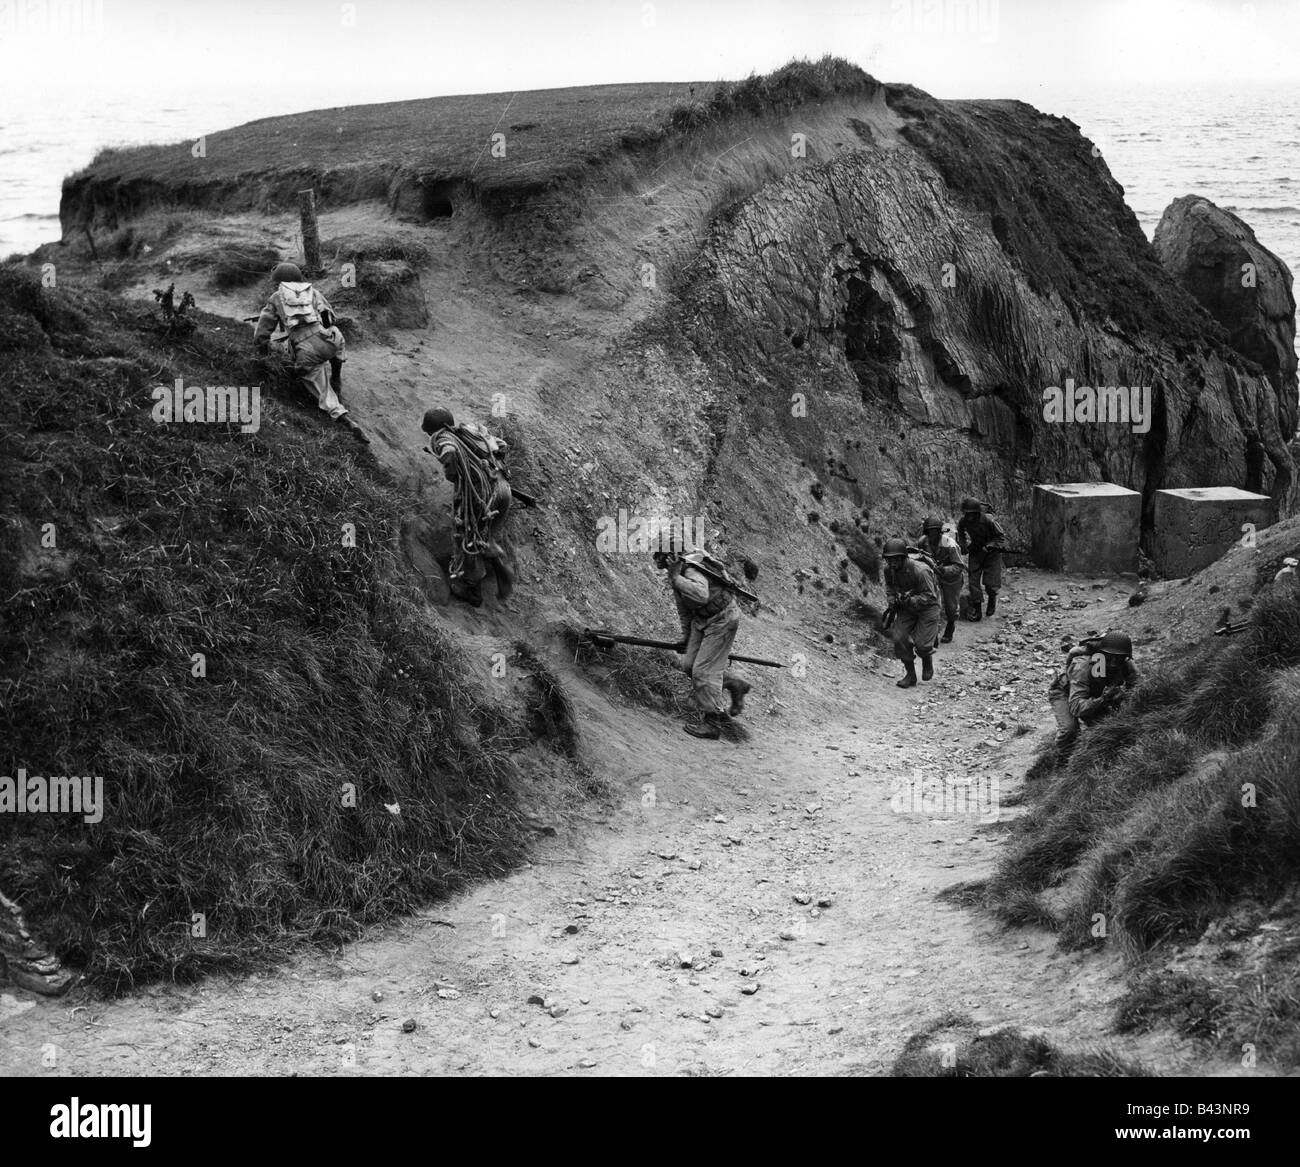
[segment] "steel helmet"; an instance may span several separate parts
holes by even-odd
[[[426,411],[422,421],[422,431],[430,435],[441,429],[454,427],[454,419],[452,414],[444,408],[433,408]]]
[[[895,557],[902,557],[907,555],[909,550],[906,541],[900,538],[891,538],[886,540],[882,548],[882,556],[886,558]]]
[[[931,530],[943,530],[943,525],[942,520],[938,517],[932,515],[925,517],[922,528],[923,532],[927,532]]]
[[[1100,651],[1108,655],[1127,657],[1132,655],[1132,645],[1131,638],[1126,634],[1116,631],[1107,631],[1101,639],[1099,645]]]
[[[285,262],[277,265],[271,275],[272,282],[277,283],[287,282],[294,283],[306,282],[300,269],[296,264]]]
[[[961,500],[961,511],[968,512],[979,511],[982,507],[980,501],[972,497],[968,496]]]

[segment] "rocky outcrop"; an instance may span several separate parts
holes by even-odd
[[[1145,530],[1159,489],[1223,485],[1271,495],[1281,516],[1295,507],[1295,370],[1283,351],[1292,303],[1275,294],[1285,270],[1257,265],[1272,290],[1247,341],[1227,314],[1217,318],[1161,264],[1100,155],[1071,122],[1012,101],[939,101],[913,88],[872,83],[823,99],[709,115],[700,134],[678,127],[637,145],[614,131],[614,97],[655,105],[673,95],[601,90],[565,98],[523,95],[537,111],[512,126],[504,169],[475,164],[484,147],[452,98],[349,114],[373,139],[363,183],[358,144],[337,133],[338,110],[278,119],[211,136],[206,160],[181,147],[111,157],[64,186],[65,223],[118,211],[117,193],[166,171],[172,201],[232,209],[267,184],[277,206],[304,140],[322,144],[320,184],[332,203],[374,197],[382,166],[413,166],[431,195],[423,217],[441,217],[456,203],[447,250],[472,285],[483,274],[561,314],[576,303],[617,343],[582,368],[582,376],[605,387],[611,404],[657,433],[673,430],[673,463],[713,513],[746,513],[761,496],[763,517],[792,514],[783,482],[792,466],[826,494],[826,522],[870,506],[875,534],[976,493],[1008,520],[1017,543],[1027,542],[1033,484],[1109,481],[1141,492]],[[580,120],[600,147],[555,155]],[[397,305],[422,305],[411,281],[392,280]],[[446,187],[473,172],[475,185],[473,199]],[[1065,417],[1044,399],[1076,391]],[[220,174],[225,194],[188,189]],[[430,118],[447,131],[433,146],[426,139]],[[400,161],[420,142],[418,163]]]
[[[17,904],[0,893],[0,982],[7,978],[18,986],[43,995],[61,995],[74,983],[75,977],[63,968],[55,955],[35,938],[29,929]]]
[[[945,514],[964,493],[982,496],[1025,537],[1034,482],[1109,481],[1142,492],[1148,530],[1155,490],[1217,484],[1271,493],[1284,514],[1294,505],[1294,464],[1286,443],[1294,424],[1295,391],[1274,382],[1229,345],[1222,329],[1161,266],[1105,166],[1073,124],[1015,102],[940,102],[907,88],[889,87],[887,113],[855,149],[769,182],[717,222],[682,295],[696,350],[721,379],[746,388],[732,426],[774,425],[825,483],[895,525],[934,508]],[[1074,387],[1135,387],[1148,396],[1145,417],[1107,424],[1081,411],[1061,422],[1045,411],[1045,392]]]
[[[1200,196],[1189,195],[1175,200],[1165,211],[1155,231],[1154,246],[1159,259],[1173,277],[1225,328],[1230,345],[1262,368],[1279,396],[1279,420],[1288,436],[1296,430],[1298,406],[1297,356],[1295,351],[1296,311],[1292,274],[1284,262],[1257,241],[1253,230],[1241,219]]]

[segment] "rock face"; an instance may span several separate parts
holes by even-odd
[[[927,512],[949,517],[964,494],[990,502],[1018,545],[1028,542],[1034,484],[1108,481],[1141,493],[1143,542],[1148,552],[1157,490],[1227,485],[1269,495],[1283,516],[1295,507],[1295,366],[1285,355],[1294,304],[1268,254],[1258,248],[1261,301],[1247,354],[1158,258],[1098,152],[1073,123],[1013,101],[940,101],[908,86],[874,84],[862,92],[716,123],[705,136],[670,135],[641,148],[626,138],[543,188],[518,184],[510,199],[458,201],[446,251],[468,277],[480,271],[556,315],[575,307],[581,330],[607,339],[554,376],[569,385],[553,399],[562,412],[585,383],[602,386],[601,413],[627,421],[654,472],[628,468],[620,489],[665,501],[690,492],[698,508],[766,539],[797,521],[822,524],[870,508],[873,535],[914,532]],[[238,210],[245,189],[285,180],[294,152],[260,139],[260,171],[227,175],[222,189],[190,189],[202,174],[188,162],[148,178],[171,186],[149,194],[127,189],[134,153],[64,186],[65,225],[165,202]],[[1099,402],[1150,401],[1140,420],[1097,412]],[[371,188],[340,180],[332,204],[372,197]],[[1063,390],[1074,404],[1066,415],[1046,408]],[[819,500],[817,519],[792,499],[794,494]],[[341,144],[336,175],[343,175],[350,156]],[[590,492],[570,501],[592,507]]]
[[[1252,229],[1235,215],[1198,196],[1189,195],[1175,200],[1165,211],[1153,237],[1155,250],[1165,268],[1225,328],[1231,346],[1264,369],[1279,398],[1279,418],[1284,432],[1291,436],[1296,429],[1298,389],[1295,343],[1296,313],[1292,274],[1285,263],[1258,242]]]
[[[61,967],[59,960],[32,935],[17,904],[0,893],[0,982],[6,977],[18,986],[43,995],[62,995],[73,983],[76,977]]]
[[[856,149],[769,181],[715,224],[686,293],[696,351],[721,379],[747,387],[734,426],[773,425],[823,482],[902,528],[930,509],[948,515],[960,496],[974,493],[1007,519],[1016,542],[1027,539],[1034,483],[1046,481],[1110,481],[1140,492],[1148,541],[1155,490],[1219,484],[1268,491],[1285,513],[1293,504],[1294,464],[1287,446],[1295,416],[1294,391],[1269,379],[1226,343],[1222,330],[1160,265],[1104,164],[1071,123],[1015,102],[939,102],[908,88],[888,87]],[[1044,393],[1071,380],[1084,387],[1150,387],[1153,409],[1144,426],[1106,423],[1081,410],[1061,423],[1044,416]]]

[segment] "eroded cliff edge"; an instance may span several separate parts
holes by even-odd
[[[486,279],[607,338],[538,396],[569,433],[608,439],[618,427],[636,435],[637,450],[608,458],[623,500],[645,499],[737,517],[753,533],[815,507],[821,519],[869,507],[875,530],[903,527],[971,492],[983,497],[1016,528],[1027,522],[1033,482],[1107,479],[1143,492],[1148,516],[1156,489],[1227,484],[1272,494],[1282,515],[1295,510],[1295,385],[1264,370],[1159,260],[1099,153],[1073,123],[1013,101],[939,101],[909,86],[880,84],[849,67],[827,91],[751,101],[682,95],[682,87],[645,87],[646,122],[633,131],[609,113],[638,101],[634,86],[514,97],[508,155],[495,170],[463,97],[407,104],[405,123],[384,106],[387,131],[352,162],[335,140],[317,162],[303,144],[380,106],[271,119],[212,136],[206,168],[185,145],[94,165],[65,186],[64,225],[112,222],[160,205],[196,206],[215,216],[252,209],[284,213],[294,188],[312,181],[327,208],[368,201],[396,219],[438,226],[439,264],[461,269],[466,298]],[[1046,419],[1043,391],[1069,384],[1150,389],[1149,415],[1124,422]],[[403,154],[400,139],[427,123],[437,131]],[[592,426],[589,386],[612,415]],[[1282,264],[1261,264],[1261,279],[1290,281]],[[1271,303],[1287,303],[1290,287],[1267,289]]]

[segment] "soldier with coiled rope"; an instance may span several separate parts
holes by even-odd
[[[498,598],[507,600],[514,586],[514,573],[508,562],[510,553],[501,532],[514,498],[504,460],[509,445],[473,423],[457,424],[449,410],[437,408],[426,411],[421,427],[430,438],[430,450],[440,460],[446,477],[454,486],[455,549],[448,570],[452,594],[476,607],[482,603],[481,584],[490,568],[496,580]]]

